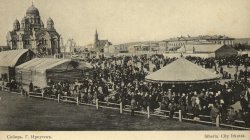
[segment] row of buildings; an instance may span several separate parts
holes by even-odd
[[[211,36],[205,35],[207,36],[201,36],[193,37],[189,36],[185,37],[183,36],[169,39],[161,41],[138,42],[136,42],[117,45],[115,45],[105,46],[108,47],[104,49],[107,50],[104,52],[111,53],[123,52],[138,53],[145,52],[160,53],[168,51],[176,51],[180,48],[187,45],[193,45],[212,44],[229,45],[233,45],[233,43],[235,39],[233,38],[228,37],[224,35],[225,36],[217,35]]]
[[[146,54],[150,55],[155,54],[163,54],[169,56],[180,56],[180,54],[186,55],[190,55],[204,57],[210,57],[223,56],[236,55],[238,52],[232,47],[234,43],[235,39],[225,36],[217,35],[211,36],[185,37],[183,36],[175,38],[171,38],[166,40],[160,41],[153,41],[135,42],[127,43],[116,45],[112,45],[112,43],[107,40],[99,40],[97,30],[94,37],[94,43],[83,47],[77,46],[75,41],[73,39],[69,39],[64,47],[65,52],[69,52],[73,53],[78,52],[82,53],[82,56],[92,56],[88,53],[95,52],[103,53],[106,55],[114,55],[118,54],[127,55],[135,55]]]

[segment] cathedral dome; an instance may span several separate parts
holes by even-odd
[[[15,31],[20,29],[20,24],[18,20],[16,19],[13,24],[13,30]]]
[[[16,19],[13,24],[16,25],[20,25],[19,21]]]
[[[28,16],[39,16],[39,10],[33,5],[31,6],[27,9],[26,14]]]
[[[49,17],[47,21],[47,24],[54,24],[53,20]]]
[[[27,23],[28,21],[29,20],[25,17],[23,17],[21,21],[21,23]]]
[[[50,30],[54,30],[54,23],[52,19],[50,18],[48,18],[47,23],[47,29]]]

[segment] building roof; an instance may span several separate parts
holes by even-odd
[[[28,51],[30,50],[26,49],[22,49],[20,50],[14,50],[4,51],[0,52],[0,66],[12,67],[16,66],[16,64],[19,59],[22,55]]]
[[[230,40],[234,39],[224,35],[223,36],[221,35],[212,35],[214,36],[206,35],[200,35],[198,36],[193,36],[195,37],[187,36],[188,37],[182,36],[174,38],[172,38],[164,40],[163,41],[171,42],[172,41],[185,41],[200,40]]]
[[[111,45],[113,44],[107,40],[98,40],[98,44],[99,46],[103,46],[103,48],[106,44]]]
[[[184,52],[191,51],[203,53],[212,53],[219,49],[220,48],[224,46],[225,45],[217,44],[204,44],[202,45],[188,45],[182,46],[179,50],[178,48],[177,52]]]
[[[183,58],[180,58],[167,65],[161,69],[145,77],[146,81],[154,82],[173,83],[184,83],[209,82],[218,80],[220,78],[219,75],[218,75],[207,70]]]
[[[59,35],[55,30],[49,31],[46,29],[41,29],[36,31],[35,30],[35,35],[37,38],[41,36],[45,36],[43,35],[48,34],[50,38],[56,37],[59,38]],[[29,35],[28,33],[27,35]]]
[[[8,46],[0,46],[0,51],[10,50],[10,47]]]
[[[47,58],[36,58],[34,59],[33,59],[25,63],[18,66],[16,67],[19,69],[26,69],[35,71],[43,73],[48,69],[50,69],[64,63],[70,62],[72,60],[68,59],[63,59]]]
[[[238,38],[234,40],[234,44],[245,44],[250,45],[250,38]]]
[[[157,41],[141,41],[137,42],[131,42],[120,44],[118,45],[123,46],[133,46],[138,45],[138,46],[143,44],[146,45],[153,45],[151,44],[156,45],[158,45],[159,42]]]

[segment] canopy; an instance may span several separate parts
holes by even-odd
[[[7,66],[11,67],[15,67],[17,62],[23,54],[24,54],[30,50],[26,49],[21,49],[19,50],[14,50],[4,51],[0,52],[0,66],[4,66],[9,67]]]
[[[69,59],[65,59],[47,58],[36,58],[31,60],[16,67],[16,79],[22,82],[23,86],[27,86],[32,81],[34,86],[37,86],[41,88],[46,87],[48,79],[58,82],[67,80],[68,81],[74,81],[78,79],[82,79],[85,75],[83,74],[91,73],[91,66],[87,63],[82,63],[82,68],[79,68],[79,63],[75,61],[73,61]]]
[[[146,81],[152,82],[171,83],[193,83],[212,82],[217,81],[220,77],[220,76],[205,69],[183,58],[180,58],[167,65],[161,69],[157,71],[146,76]]]
[[[72,61],[69,59],[62,59],[46,58],[36,58],[32,60],[25,63],[16,67],[19,69],[23,69],[34,70],[38,72],[44,73],[47,69],[50,69],[64,63]]]

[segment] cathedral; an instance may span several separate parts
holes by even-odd
[[[40,16],[39,11],[33,4],[27,9],[26,14],[21,21],[21,23],[16,19],[13,24],[13,29],[7,33],[7,46],[9,46],[9,48],[13,50],[18,49],[30,49],[39,55],[53,55],[59,53],[60,53],[60,35],[59,35],[54,27],[54,23],[52,19],[50,18],[47,19],[46,29],[43,22]]]

